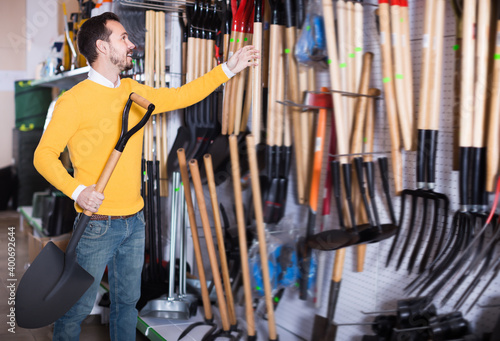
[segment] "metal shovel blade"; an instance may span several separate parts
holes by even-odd
[[[62,316],[75,304],[91,285],[95,279],[79,265],[74,257],[69,257],[51,241],[42,250],[21,279],[16,295],[16,316],[17,324],[23,328],[39,328],[51,324]]]

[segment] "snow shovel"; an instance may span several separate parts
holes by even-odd
[[[79,220],[70,240],[65,253],[52,242],[49,242],[35,259],[24,275],[20,282],[16,295],[16,316],[17,324],[23,328],[38,328],[49,325],[61,317],[75,304],[91,285],[94,281],[93,277],[77,263],[76,254],[76,247],[93,213],[85,210]],[[122,116],[122,128],[119,140],[111,154],[96,185],[96,191],[103,192],[112,173],[118,162],[128,140],[133,135],[145,125],[155,108],[153,104],[133,92],[129,97]],[[127,131],[128,125],[128,115],[133,101],[148,111],[137,125]]]

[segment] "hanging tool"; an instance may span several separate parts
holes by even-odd
[[[285,50],[288,80],[287,93],[287,98],[296,103],[300,103],[301,98],[299,82],[298,65],[293,53],[296,43],[296,24],[294,4],[292,0],[285,0],[286,23],[285,34]],[[287,106],[285,109],[285,115],[292,118],[293,135],[294,139],[296,167],[296,185],[299,204],[306,204],[305,185],[305,175],[304,168],[306,164],[302,148],[303,142],[300,117],[301,113],[300,108],[293,106]]]
[[[444,32],[445,4],[444,0],[426,2],[422,71],[420,105],[418,128],[418,144],[416,178],[417,190],[405,189],[402,194],[400,217],[400,226],[404,224],[406,196],[412,198],[411,212],[408,230],[405,241],[397,262],[396,269],[400,267],[412,240],[416,218],[418,198],[423,200],[423,210],[420,228],[408,264],[408,271],[411,272],[415,263],[428,226],[432,226],[429,241],[421,261],[419,272],[423,272],[431,256],[432,243],[439,230],[438,219],[441,208],[443,217],[440,240],[443,240],[446,231],[448,215],[449,199],[443,194],[434,192],[435,184],[435,168],[439,119],[442,76],[443,41]],[[387,258],[386,265],[390,262],[402,230],[400,229],[393,242]],[[433,207],[433,216],[428,215],[428,207]],[[440,243],[435,252],[435,258],[439,251]],[[428,40],[436,42],[431,46]],[[429,201],[434,204],[429,205]]]
[[[263,100],[262,62],[255,66],[253,66],[251,70],[252,74],[252,124],[251,131],[254,135],[258,145],[260,143],[261,135]],[[262,47],[263,43],[263,18],[264,6],[262,0],[255,0],[254,5],[253,41],[252,44],[258,51],[263,51]]]
[[[493,77],[491,85],[491,96],[489,104],[488,134],[487,137],[487,158],[486,190],[493,193],[495,184],[495,179],[500,169],[499,164],[499,158],[500,152],[499,148],[500,144],[500,58],[496,58],[500,55],[500,42],[496,41],[494,50],[490,54],[494,54],[495,58],[494,59],[492,73]],[[500,7],[497,3],[496,20],[496,37],[500,37]]]
[[[76,254],[76,247],[93,213],[84,209],[79,219],[65,252],[61,251],[53,242],[49,242],[42,250],[22,277],[16,293],[16,323],[23,328],[39,328],[54,322],[68,311],[88,289],[94,281],[93,277],[77,263]],[[129,139],[145,125],[155,108],[154,104],[134,93],[131,93],[122,114],[122,127],[120,137],[105,166],[97,182],[95,191],[103,192],[124,149]],[[128,122],[129,112],[133,102],[147,110],[140,122],[132,128],[128,130]]]
[[[378,9],[380,29],[381,54],[382,58],[382,74],[384,86],[384,94],[391,144],[392,166],[395,188],[394,188],[396,195],[400,194],[403,188],[402,160],[401,149],[400,134],[397,107],[395,99],[395,87],[392,56],[390,44],[390,22],[389,0],[379,0],[379,9]]]
[[[409,9],[407,0],[400,0],[400,21],[401,43],[403,55],[404,85],[405,95],[407,106],[408,121],[411,127],[412,141],[415,141],[414,120],[415,122],[414,107],[413,80],[413,66],[410,36],[410,20]]]
[[[272,301],[272,296],[269,269],[264,221],[263,216],[261,191],[259,181],[259,174],[256,149],[255,148],[255,141],[253,135],[249,134],[246,138],[251,181],[255,217],[259,248],[263,279],[268,324],[269,340],[274,341],[278,340],[278,333],[277,335],[274,313],[274,307]]]
[[[405,74],[405,60],[402,36],[400,0],[391,0],[390,9],[390,20],[392,32],[391,40],[393,55],[393,78],[396,97],[397,109],[401,133],[404,149],[408,151],[412,150],[413,140],[413,120],[412,122],[408,110]]]

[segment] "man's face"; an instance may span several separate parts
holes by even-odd
[[[115,21],[110,20],[106,22],[106,27],[112,32],[109,38],[109,42],[110,52],[109,56],[110,60],[113,64],[117,66],[120,71],[124,71],[129,70],[133,67],[132,60],[132,52],[135,47],[135,45],[128,39],[128,35],[124,27],[120,23]]]

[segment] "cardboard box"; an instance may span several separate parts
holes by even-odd
[[[47,243],[51,241],[62,250],[65,251],[71,237],[71,233],[67,233],[62,235],[51,237],[43,237],[35,236],[32,231],[28,233],[28,246],[29,262],[32,263],[33,261]]]

